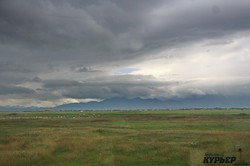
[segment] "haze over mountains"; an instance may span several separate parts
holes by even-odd
[[[73,103],[65,104],[54,107],[17,107],[19,106],[13,107],[0,107],[0,111],[23,111],[56,110],[66,110],[64,111],[71,110],[155,110],[159,109],[163,110],[174,109],[180,109],[203,108],[249,108],[250,100],[244,97],[238,97],[214,96],[206,96],[200,97],[194,96],[189,98],[183,99],[168,100],[150,99],[144,99],[136,98],[132,99],[122,98],[113,98],[104,100],[99,102],[93,101],[86,103]]]

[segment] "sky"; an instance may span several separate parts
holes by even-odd
[[[166,100],[173,99],[184,99],[195,96],[204,96],[209,95],[245,98],[250,98],[250,7],[250,0],[101,0],[0,0],[0,106],[30,106],[49,107],[67,103],[98,101],[116,97]]]

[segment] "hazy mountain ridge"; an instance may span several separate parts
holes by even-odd
[[[212,95],[208,95],[204,96],[192,96],[188,98],[180,99],[182,98],[168,100],[150,99],[146,99],[136,98],[132,99],[122,98],[112,98],[108,99],[98,102],[94,101],[86,103],[73,103],[65,104],[54,107],[17,107],[19,106],[11,107],[0,107],[0,111],[25,111],[56,110],[144,110],[167,109],[179,109],[202,108],[249,108],[250,100],[245,97],[237,97],[237,101],[235,97],[220,96]]]
[[[241,100],[237,100],[233,97],[232,97],[208,95],[206,96],[193,96],[188,98],[180,99],[163,100],[155,99],[144,99],[136,98],[132,99],[122,98],[113,98],[101,101],[101,102],[78,103],[76,103],[66,104],[55,107],[55,109],[70,110],[136,110],[141,109],[145,110],[152,109],[183,109],[188,108],[186,109],[193,108],[230,108],[234,107],[243,108],[248,108],[249,106],[250,100],[244,97],[240,98],[238,97],[236,98]]]

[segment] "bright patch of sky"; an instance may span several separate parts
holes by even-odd
[[[111,74],[116,75],[125,75],[130,74],[134,72],[139,70],[139,68],[121,68],[119,69],[118,69]]]

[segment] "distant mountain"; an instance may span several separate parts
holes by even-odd
[[[94,101],[86,103],[75,103],[65,104],[54,107],[47,108],[43,107],[0,107],[0,111],[30,111],[53,110],[134,110],[167,109],[179,109],[202,108],[249,108],[250,102],[250,98],[243,96],[227,96],[207,95],[202,96],[193,96],[186,98],[180,98],[168,100],[150,99],[146,99],[136,98],[132,99],[122,98],[114,98],[108,99],[98,102]]]
[[[211,95],[207,95],[205,96],[192,96],[188,98],[181,98],[168,100],[150,99],[144,99],[136,98],[132,99],[122,98],[113,98],[104,100],[100,102],[94,102],[96,101],[85,103],[74,103],[61,105],[53,108],[59,110],[136,110],[140,109],[144,110],[153,109],[168,109],[203,108],[231,108],[235,107],[240,108],[248,108],[250,103],[250,99],[245,97],[231,97]]]
[[[122,98],[110,98],[112,99],[107,99],[100,102],[92,101],[94,102],[82,103],[76,103],[66,104],[55,107],[55,109],[68,110],[129,110],[148,109],[164,109],[171,105],[169,105],[169,103],[164,102],[157,99],[144,99],[136,98],[132,99]]]

